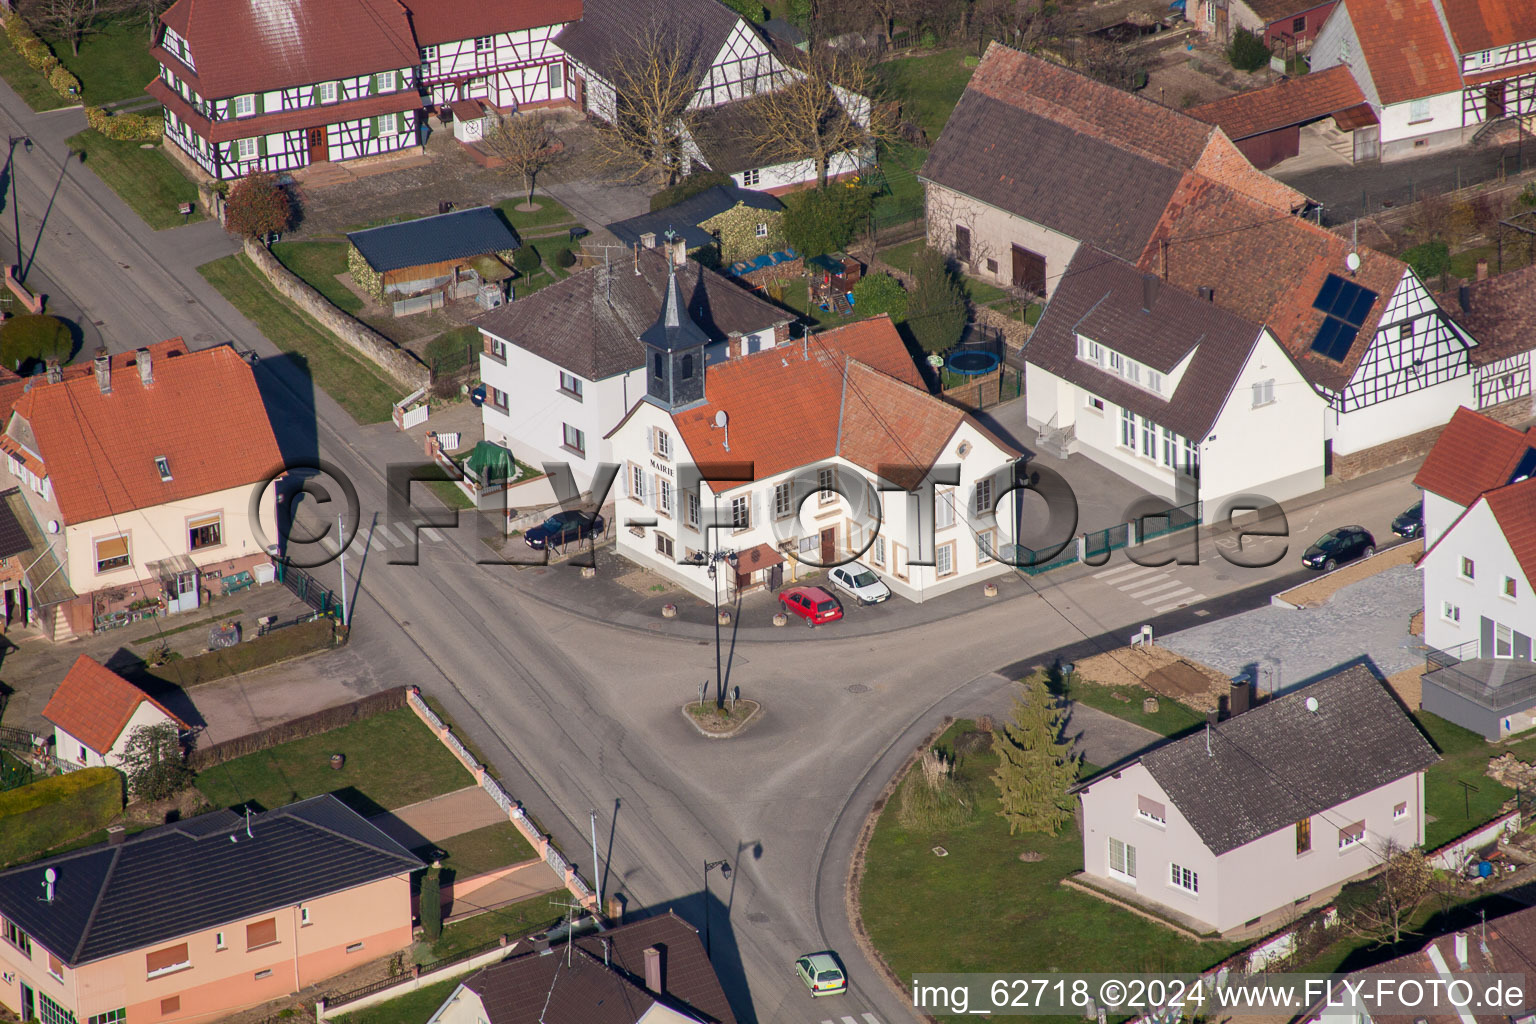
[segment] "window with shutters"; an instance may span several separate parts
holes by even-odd
[[[234,113],[236,117],[245,117],[254,115],[256,111],[255,98],[254,94],[247,94],[236,97],[234,103]]]
[[[658,531],[655,535],[656,550],[658,554],[670,560],[674,557],[674,543],[673,539]]]
[[[953,526],[955,521],[954,492],[951,488],[937,492],[935,498],[935,525],[937,529],[947,528]]]
[[[668,432],[664,430],[657,429],[654,433],[653,440],[653,453],[662,459],[670,459],[670,436]]]
[[[1136,847],[1114,838],[1109,838],[1109,871],[1112,876],[1118,876],[1133,883],[1136,879]]]
[[[336,82],[326,82],[319,85],[319,95],[321,103],[332,103],[337,101],[338,95],[338,87]]]
[[[629,495],[634,500],[643,502],[645,494],[644,480],[645,476],[641,467],[631,464],[630,468]]]
[[[375,74],[375,93],[385,93],[395,91],[396,85],[396,73],[392,71],[387,72],[382,72]]]
[[[258,155],[258,141],[254,138],[243,138],[236,141],[236,157],[238,161],[248,161],[256,159]]]
[[[792,487],[789,481],[775,485],[774,492],[774,519],[785,519],[793,513],[792,499]]]
[[[151,952],[146,955],[146,971],[149,979],[190,967],[189,947],[185,942],[174,946],[165,948]]]
[[[248,951],[277,943],[277,924],[275,918],[268,918],[246,926]]]
[[[697,493],[690,492],[686,496],[685,510],[686,516],[686,524],[696,529],[700,526],[701,508],[701,502]]]
[[[664,477],[658,476],[657,480],[658,496],[657,509],[661,514],[671,517],[673,513],[673,491],[672,482]]]
[[[383,136],[392,136],[398,134],[399,130],[399,116],[394,112],[378,116],[378,135]]]
[[[741,496],[732,499],[730,505],[731,525],[734,530],[744,530],[749,528],[751,524],[750,505],[750,496]]]

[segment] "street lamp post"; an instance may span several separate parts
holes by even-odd
[[[716,668],[716,700],[717,710],[724,708],[724,700],[720,624],[718,581],[717,565],[723,561],[733,569],[738,565],[738,556],[734,549],[716,549],[708,553],[700,555],[695,564],[705,564],[713,586],[714,603]],[[718,526],[718,495],[714,498],[715,510],[715,521]]]
[[[707,861],[704,866],[705,931],[706,947],[706,955],[707,959],[711,958],[710,925],[710,909],[709,874],[713,869],[719,868],[723,880],[730,880],[731,868],[727,860],[722,859],[717,861]]]
[[[24,145],[24,151],[31,152],[33,144],[29,136],[8,136],[8,150],[7,169],[9,174],[11,189],[11,203],[13,211],[17,255],[16,264],[16,278],[18,282],[23,278],[22,241],[19,220],[19,208],[17,196],[16,171],[14,164],[14,149],[19,142]]]

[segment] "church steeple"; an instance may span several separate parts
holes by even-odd
[[[639,338],[645,348],[647,363],[647,395],[664,408],[672,411],[704,401],[705,348],[711,340],[689,314],[680,294],[675,263],[668,259],[668,277],[659,318]]]

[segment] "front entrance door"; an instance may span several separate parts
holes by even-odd
[[[823,566],[831,566],[835,560],[835,541],[836,531],[834,526],[820,530],[820,559]]]
[[[572,82],[573,87],[572,94],[576,108],[581,111],[585,111],[584,96],[584,92],[585,82],[583,77],[579,75],[572,75]]]
[[[23,981],[20,985],[21,995],[21,1014],[24,1021],[36,1020],[36,1002],[34,990]]]
[[[199,606],[198,575],[196,569],[177,573],[169,589],[173,592],[167,594],[167,611],[172,614],[195,609]]]
[[[1017,245],[1012,245],[1012,273],[1011,282],[1014,287],[1035,295],[1045,295],[1045,257]]]
[[[1484,94],[1485,102],[1485,120],[1492,121],[1505,117],[1505,83],[1498,82],[1486,85]]]
[[[309,160],[311,164],[328,161],[327,130],[323,127],[309,128],[307,137]]]

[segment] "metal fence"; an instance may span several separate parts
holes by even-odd
[[[341,595],[321,585],[317,579],[303,569],[279,563],[278,574],[280,581],[299,598],[321,615],[340,614],[342,604]]]
[[[1201,502],[1195,501],[1184,505],[1171,507],[1163,515],[1143,517],[1142,523],[1161,521],[1168,525],[1148,530],[1137,530],[1134,523],[1120,523],[1105,529],[1083,533],[1075,541],[1052,556],[1049,549],[1033,549],[1023,545],[1012,545],[1004,549],[1005,558],[1011,553],[1014,557],[1008,559],[1032,576],[1081,561],[1087,562],[1106,557],[1112,552],[1131,545],[1133,536],[1139,545],[1197,526],[1201,521]]]

